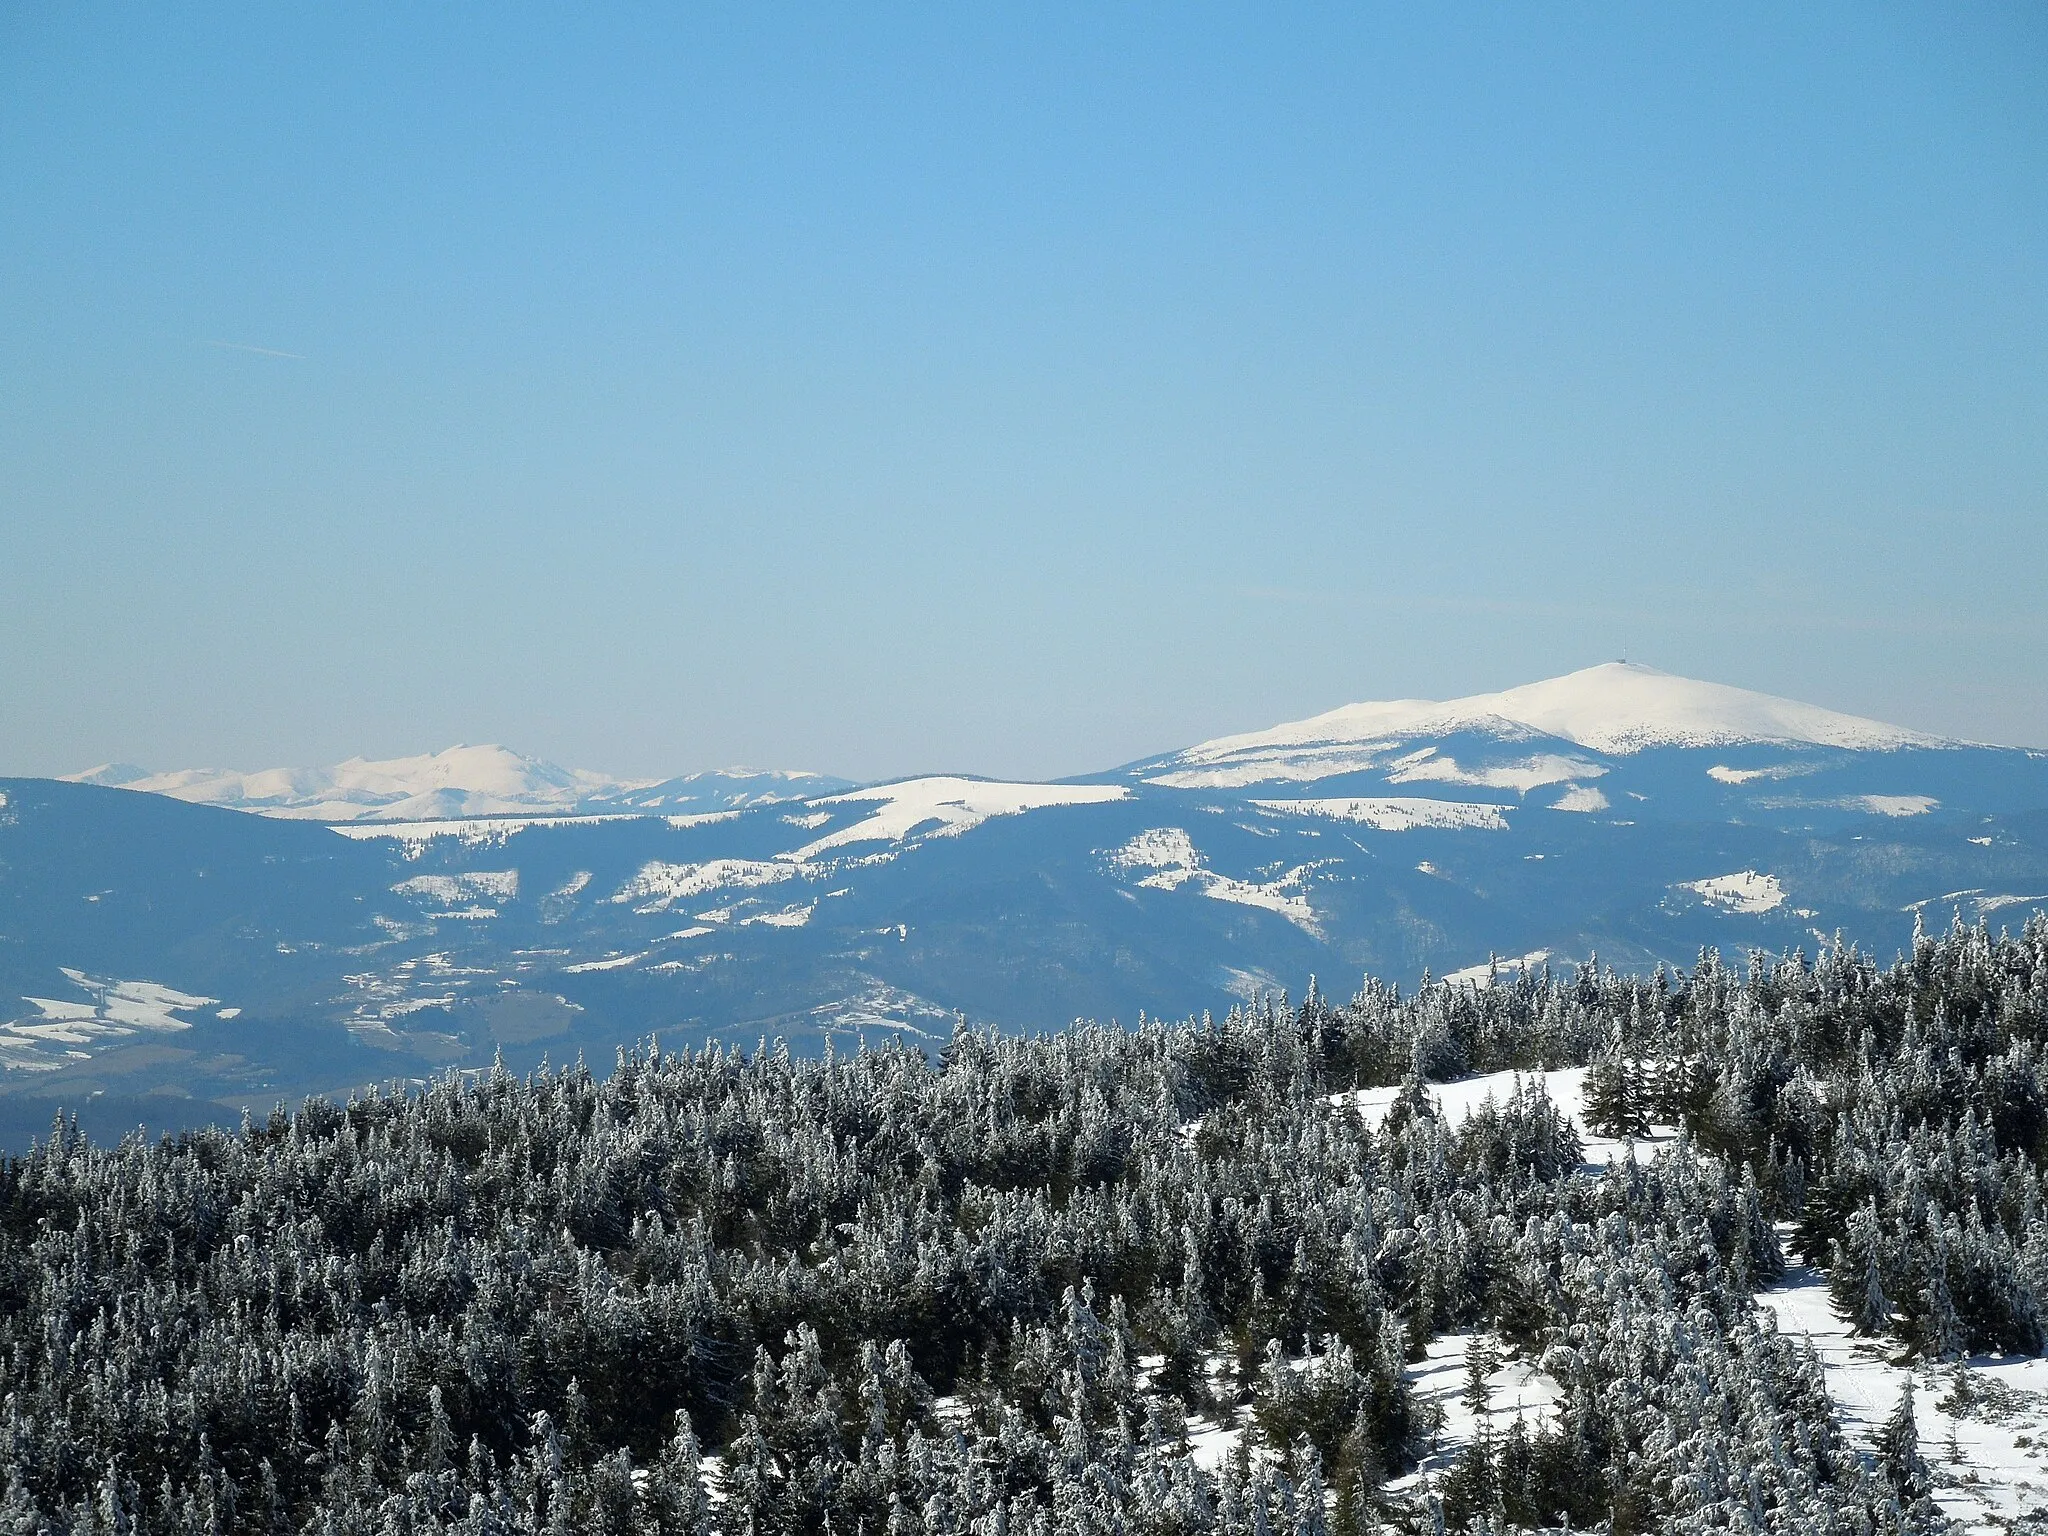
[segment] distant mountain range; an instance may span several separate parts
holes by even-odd
[[[1014,1028],[1219,1008],[1265,989],[1349,991],[1366,971],[1411,985],[1425,970],[1484,986],[1499,954],[1513,964],[1690,962],[1702,947],[1810,951],[1839,934],[1887,956],[1905,943],[1915,918],[2017,923],[2048,902],[2048,753],[1957,742],[1730,687],[1613,664],[1473,699],[1360,704],[1054,785],[932,777],[864,788],[806,775],[733,771],[646,784],[565,771],[489,747],[310,772],[144,775],[113,768],[65,781],[0,780],[0,1136],[18,1140],[57,1104],[80,1105],[103,1126],[172,1124],[379,1079],[582,1051],[607,1062],[614,1046],[657,1031],[666,1043],[780,1036],[808,1050],[836,1031],[904,1031],[942,1040],[957,1014]]]
[[[71,781],[159,794],[190,802],[283,817],[331,822],[420,820],[542,814],[567,815],[715,812],[818,795],[853,787],[852,782],[814,773],[733,768],[702,772],[664,780],[632,780],[555,766],[494,745],[453,747],[434,754],[375,761],[356,758],[330,768],[265,770],[251,773],[200,769],[155,773],[127,764],[108,764],[66,778]]]

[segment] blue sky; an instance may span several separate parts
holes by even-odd
[[[2048,19],[2030,6],[1088,7],[84,7],[26,4],[0,14],[0,770],[61,773],[102,760],[254,767],[492,740],[573,764],[651,774],[742,761],[872,776],[930,769],[1058,776],[1365,698],[1489,690],[1618,656],[1976,738],[2048,745]]]

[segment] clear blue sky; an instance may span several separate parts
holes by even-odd
[[[303,764],[492,740],[575,765],[651,774],[739,761],[877,775],[932,769],[1057,776],[1368,697],[1461,695],[1618,656],[1938,730],[2048,744],[2048,13],[2036,6],[1073,7],[85,6],[21,3],[0,10],[0,772],[63,772],[108,758],[154,766]]]

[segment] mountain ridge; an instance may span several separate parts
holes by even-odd
[[[610,1052],[652,1031],[668,1040],[787,1038],[797,1050],[865,1030],[943,1040],[957,1016],[1025,1031],[1085,1018],[1183,1017],[1320,978],[1449,976],[1484,985],[1495,953],[1641,969],[1692,962],[1702,948],[1781,954],[1851,941],[1885,953],[1907,942],[1916,914],[2011,924],[2048,905],[2048,754],[1962,743],[1841,717],[1734,690],[1736,732],[1721,713],[1646,713],[1672,743],[1646,745],[1642,710],[1541,717],[1585,742],[1510,720],[1493,705],[1408,713],[1406,735],[1367,728],[1346,741],[1301,722],[1049,785],[942,773],[863,787],[780,775],[765,783],[661,781],[592,801],[577,783],[537,800],[481,818],[451,763],[442,782],[356,785],[385,799],[327,823],[70,781],[0,780],[0,1129],[47,1125],[50,1107],[86,1102],[155,1124],[265,1110],[278,1098],[463,1067]]]
[[[666,778],[626,778],[580,769],[569,769],[495,745],[456,745],[437,752],[384,760],[355,757],[330,767],[245,771],[192,769],[153,772],[127,764],[108,764],[63,777],[67,781],[148,793],[275,817],[336,823],[554,814],[705,812],[791,799],[853,787],[852,781],[806,771],[723,768]]]
[[[1445,701],[1410,699],[1353,702],[1307,718],[1216,738],[1110,770],[1071,776],[1066,782],[1152,769],[1166,785],[1212,788],[1267,781],[1243,771],[1267,764],[1272,779],[1306,782],[1373,765],[1372,753],[1408,741],[1478,736],[1504,742],[1551,742],[1619,757],[1667,747],[1750,746],[1820,747],[1862,751],[1983,746],[1754,691],[1670,674],[1638,663],[1611,662],[1500,691]],[[818,797],[859,787],[857,781],[804,771],[726,767],[667,778],[630,778],[559,766],[497,745],[458,745],[433,753],[383,760],[355,757],[331,767],[245,771],[194,769],[153,772],[127,764],[105,764],[63,778],[283,817],[335,822],[423,820],[558,813],[706,811]],[[1496,768],[1497,787],[1525,789],[1572,779],[1573,757],[1554,751],[1520,774]],[[1415,780],[1442,779],[1442,764],[1410,773]]]

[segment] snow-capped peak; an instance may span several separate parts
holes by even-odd
[[[1956,745],[1945,738],[1760,692],[1672,675],[1640,664],[1612,662],[1485,697],[1491,709],[1532,728],[1605,753],[1624,754],[1659,746],[1716,746],[1752,743],[1811,745],[1857,750],[1885,750]]]
[[[1707,747],[1754,743],[1812,745],[1864,750],[1954,745],[1943,738],[1754,691],[1671,675],[1637,663],[1610,662],[1552,679],[1450,701],[1406,700],[1352,704],[1310,719],[1206,742],[1178,755],[1183,762],[1198,763],[1238,759],[1276,749],[1356,748],[1466,732],[1516,740],[1543,734],[1606,754],[1625,755],[1655,747]]]

